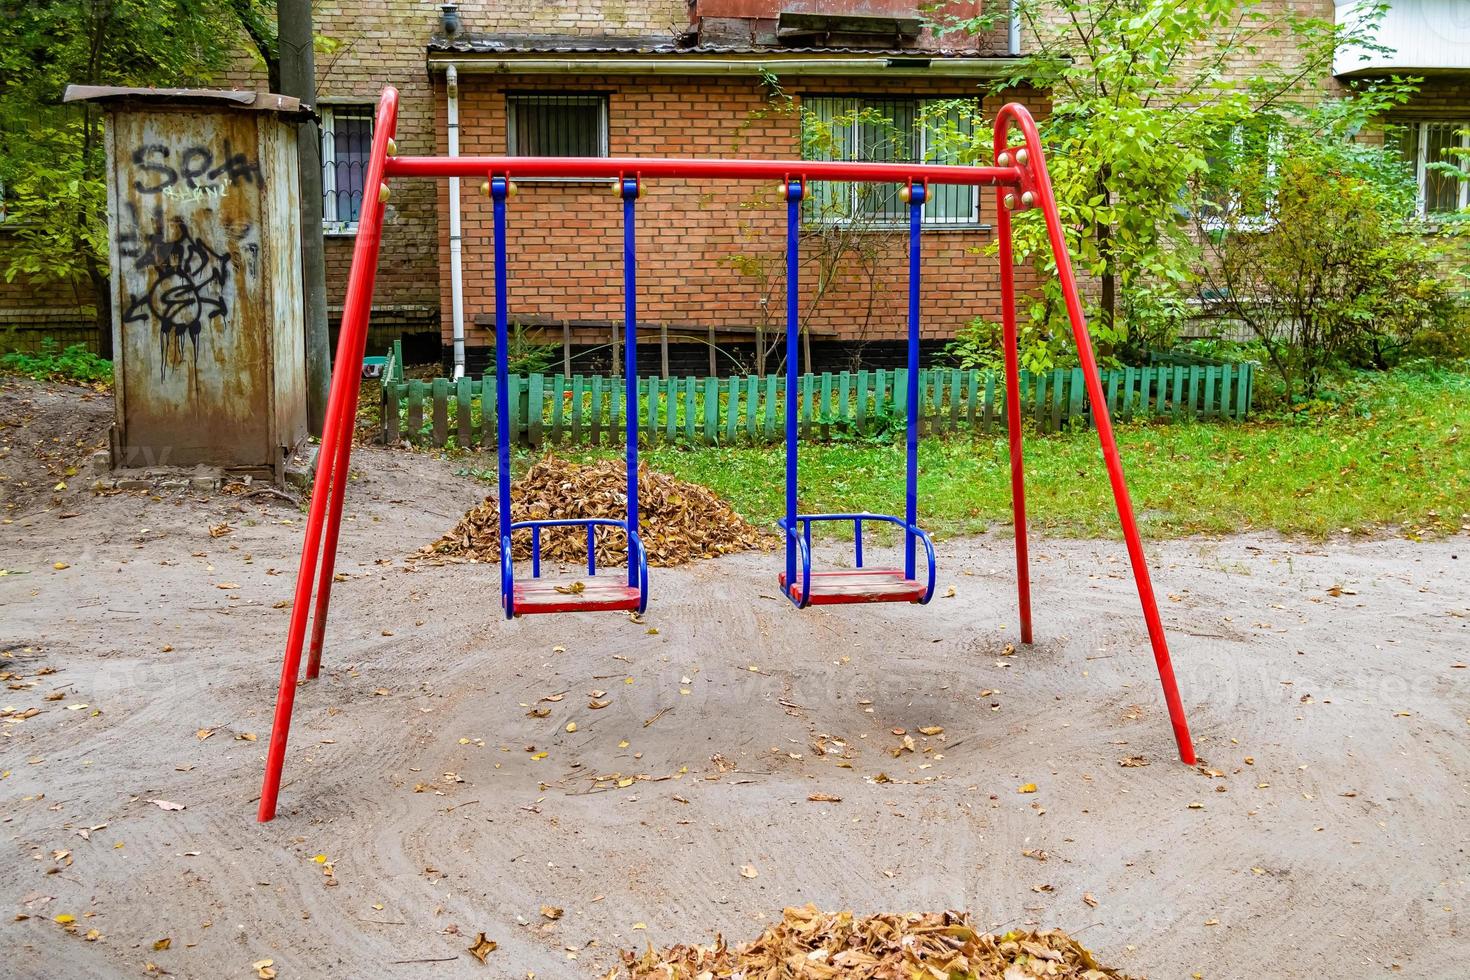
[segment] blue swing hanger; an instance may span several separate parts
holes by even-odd
[[[909,203],[909,288],[907,360],[905,517],[863,513],[798,514],[798,394],[797,350],[799,327],[799,236],[805,181],[788,179],[782,189],[787,202],[786,455],[786,514],[777,522],[785,537],[785,568],[778,578],[783,593],[799,608],[815,605],[886,602],[928,603],[933,595],[936,571],[935,554],[930,536],[917,525],[917,459],[919,408],[918,386],[922,208],[927,195],[926,185],[909,183],[900,194]],[[849,522],[853,524],[854,568],[812,572],[811,529],[814,522]],[[904,568],[868,567],[864,559],[863,525],[873,522],[894,524],[904,531]],[[927,561],[927,576],[922,580],[917,577],[917,546],[922,543]]]
[[[496,350],[496,416],[498,440],[498,507],[501,560],[501,601],[506,618],[527,614],[599,610],[645,611],[648,595],[647,554],[638,531],[638,390],[636,352],[636,258],[635,203],[642,187],[638,177],[620,177],[616,188],[623,202],[626,378],[624,414],[626,434],[627,508],[625,519],[600,518],[512,521],[511,513],[510,443],[508,389],[508,337],[506,201],[515,188],[506,176],[492,176],[488,185],[493,204]],[[587,577],[576,579],[557,580],[541,577],[541,530],[548,527],[586,527],[587,544]],[[605,527],[625,530],[629,550],[626,576],[596,573],[596,530]],[[531,578],[517,581],[512,552],[513,532],[526,528],[531,532]]]

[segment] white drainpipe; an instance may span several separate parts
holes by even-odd
[[[464,317],[460,178],[452,177],[449,182],[449,233],[451,280],[452,332],[454,369],[453,376],[456,381],[465,375]],[[459,157],[459,136],[457,71],[454,65],[449,65],[446,71],[448,152],[450,157]]]
[[[1021,53],[1021,23],[1019,7],[1019,0],[1010,0],[1009,41],[1009,47],[1008,52],[1011,57],[1019,57]]]

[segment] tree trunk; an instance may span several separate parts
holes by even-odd
[[[112,317],[112,307],[109,276],[95,259],[89,259],[86,264],[95,299],[98,355],[104,359],[113,360],[115,354],[113,340]]]
[[[1114,263],[1111,225],[1101,222],[1097,227],[1096,236],[1100,258],[1104,269],[1100,279],[1100,302],[1099,321],[1105,347],[1116,346],[1113,340],[1117,306],[1117,278]],[[1110,195],[1106,183],[1109,173],[1105,167],[1099,176],[1098,192],[1103,195],[1102,207],[1110,206]]]
[[[305,333],[308,431],[317,436],[323,432],[330,378],[331,362],[325,279],[320,131],[314,118],[302,122],[298,127],[299,207],[301,226],[301,255]],[[278,0],[279,92],[299,98],[304,105],[314,106],[316,101],[311,0]],[[377,189],[367,189],[367,193],[375,196]]]

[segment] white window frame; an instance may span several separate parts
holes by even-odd
[[[1415,135],[1415,154],[1413,162],[1417,189],[1416,208],[1419,217],[1433,218],[1427,210],[1427,165],[1427,138],[1430,127],[1450,127],[1454,129],[1461,149],[1470,149],[1470,120],[1425,119],[1403,123],[1404,128],[1413,128]],[[1470,181],[1463,180],[1458,182],[1457,192],[1458,198],[1456,211],[1470,207]],[[1435,215],[1454,212],[1435,212]]]
[[[336,112],[340,110],[364,111],[370,120],[369,138],[376,123],[374,103],[368,102],[344,102],[319,103],[322,184],[323,204],[323,230],[325,235],[356,235],[359,222],[340,218],[338,211],[340,203],[336,183],[337,174],[335,128]],[[364,185],[364,199],[367,192]]]
[[[508,156],[539,156],[520,153],[515,145],[515,134],[517,129],[516,114],[518,104],[541,98],[552,98],[573,100],[596,105],[598,109],[597,158],[610,157],[609,136],[609,97],[602,92],[524,91],[506,93],[506,147]],[[616,183],[615,179],[606,178],[528,177],[516,177],[517,182],[568,183],[586,183],[607,184]]]
[[[1268,183],[1274,181],[1279,171],[1279,164],[1285,149],[1283,132],[1278,128],[1268,124],[1266,131],[1266,164],[1264,176]],[[1265,213],[1257,214],[1242,214],[1237,218],[1236,229],[1243,231],[1262,232],[1271,229],[1272,221]],[[1230,140],[1237,149],[1243,147],[1246,134],[1244,124],[1237,124],[1231,127]],[[1215,216],[1209,216],[1202,221],[1203,228],[1208,231],[1220,231],[1226,228],[1223,218]],[[1274,189],[1267,194],[1268,205],[1275,202],[1276,194]],[[1232,201],[1232,206],[1239,210],[1239,201]]]
[[[896,103],[904,102],[913,104],[915,122],[918,132],[917,156],[919,161],[926,161],[929,155],[930,128],[925,122],[927,108],[934,104],[953,100],[901,96],[880,99],[871,95],[838,95],[814,94],[802,98],[804,112],[806,103],[819,100],[844,103],[843,113],[856,109],[860,111],[868,103],[879,101]],[[971,210],[969,218],[935,218],[926,213],[923,222],[924,230],[942,229],[983,230],[990,227],[981,221],[980,185],[971,185]],[[828,223],[847,224],[868,220],[875,229],[888,230],[907,227],[907,217],[884,218],[868,217],[828,217],[822,220]],[[854,118],[846,146],[854,148],[862,146],[860,119]],[[849,184],[855,202],[857,184]],[[858,162],[849,158],[846,162]]]

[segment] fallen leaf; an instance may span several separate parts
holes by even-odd
[[[210,737],[215,733],[215,729],[201,728],[196,731],[196,738],[201,741]]]
[[[759,873],[755,867],[751,865],[743,865],[740,870],[740,875],[745,878],[750,879],[757,878]]]
[[[944,729],[940,726],[926,726],[919,729],[922,735],[931,736],[936,736],[944,733]]]
[[[568,733],[575,733],[578,728],[577,724],[573,721],[574,722],[568,722],[564,730]]]
[[[152,947],[154,951],[161,951],[169,949],[171,945],[171,937],[165,937],[154,942]]]
[[[147,801],[156,805],[161,809],[168,811],[181,811],[187,808],[185,805],[159,799],[153,799]]]
[[[547,905],[543,905],[540,910],[543,917],[553,921],[561,919],[564,914],[564,908]]]
[[[236,733],[236,740],[240,740],[249,742],[253,742],[257,741],[257,737],[254,733],[246,732]]]
[[[498,943],[487,939],[485,933],[478,931],[474,944],[466,950],[477,958],[482,964],[486,962],[487,955],[498,948]]]
[[[842,797],[835,795],[823,793],[813,793],[808,796],[808,801],[813,802],[838,803],[842,802]]]
[[[1094,908],[1098,907],[1099,903],[1095,896],[1090,893],[1085,892],[1082,897],[1083,902],[1090,907]]]
[[[1021,794],[1029,794],[1036,793],[1038,789],[1037,785],[1033,783],[1026,783],[1018,788],[1017,792]]]

